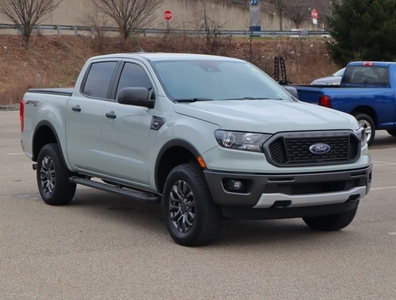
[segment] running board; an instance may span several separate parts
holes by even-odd
[[[118,194],[128,196],[136,199],[137,200],[149,203],[160,203],[161,197],[153,193],[143,192],[130,189],[126,188],[121,185],[113,185],[94,181],[90,179],[77,176],[73,176],[68,179],[74,183],[79,184],[97,189]]]

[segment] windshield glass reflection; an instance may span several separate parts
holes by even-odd
[[[290,95],[281,87],[276,84],[272,78],[255,66],[249,63],[241,61],[209,60],[180,60],[151,62],[151,63],[161,82],[168,97],[172,100],[180,100],[180,102],[195,102],[201,99],[206,100],[235,100],[239,99],[252,100],[274,99],[281,100],[290,99]]]

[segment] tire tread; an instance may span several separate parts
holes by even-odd
[[[61,155],[58,144],[54,143],[46,145],[42,148],[38,157],[37,178],[37,182],[40,193],[42,198],[46,204],[51,205],[63,205],[67,204],[71,202],[75,194],[76,188],[76,184],[69,181],[69,179],[72,174],[65,165],[65,164]],[[50,156],[54,164],[56,175],[56,183],[53,194],[49,196],[45,194],[41,189],[40,180],[40,167],[42,158],[46,154]]]

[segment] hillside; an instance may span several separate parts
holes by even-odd
[[[90,56],[108,53],[129,52],[135,52],[142,48],[146,52],[179,52],[212,53],[245,59],[252,62],[271,75],[274,68],[274,57],[281,56],[285,59],[288,80],[296,84],[309,84],[313,79],[331,74],[338,69],[328,56],[323,39],[317,38],[304,39],[294,38],[270,39],[258,38],[214,38],[208,39],[184,36],[168,36],[144,38],[130,42],[126,45],[121,45],[116,38],[91,39],[90,37],[78,36],[33,36],[30,49],[26,50],[22,47],[22,41],[20,37],[13,35],[0,35],[0,105],[18,103],[25,91],[29,88],[54,87],[68,87],[73,86],[83,64]]]

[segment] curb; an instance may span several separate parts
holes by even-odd
[[[8,105],[0,105],[0,111],[14,111],[19,110],[19,104],[12,104]]]

